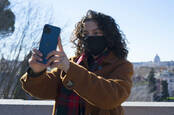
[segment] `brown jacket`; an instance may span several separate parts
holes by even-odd
[[[71,89],[86,101],[85,110],[85,115],[122,115],[124,114],[121,105],[128,97],[130,93],[132,82],[131,78],[133,74],[133,67],[131,63],[125,60],[121,60],[115,57],[113,53],[110,53],[103,61],[101,64],[102,68],[102,69],[94,72],[94,73],[89,71],[84,67],[75,63],[71,58],[70,61],[70,67],[66,75],[62,74],[61,70],[55,68],[50,72],[46,72],[39,76],[34,78],[30,77],[26,73],[21,77],[21,81],[23,89],[31,95],[38,98],[43,99],[50,99],[55,100],[56,96],[59,94],[58,90],[60,82],[62,82],[65,87],[69,89]],[[73,83],[72,87],[69,87],[69,82]],[[55,104],[53,110],[53,115],[55,114]]]

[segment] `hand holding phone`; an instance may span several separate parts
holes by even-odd
[[[49,59],[46,65],[49,67],[54,68],[55,67],[62,70],[67,73],[67,71],[68,71],[70,67],[70,63],[68,58],[67,57],[66,53],[65,53],[61,42],[61,38],[59,36],[59,40],[58,44],[59,50],[55,50],[51,52],[47,55],[46,59]]]
[[[61,28],[50,25],[46,24],[44,27],[41,39],[40,41],[39,50],[35,49],[33,49],[31,58],[29,60],[29,65],[34,72],[37,73],[42,71],[47,68],[47,64],[46,66],[47,61],[46,57],[48,53],[52,51],[52,50],[56,50],[58,42],[58,40],[60,33],[60,29]]]
[[[33,49],[32,51],[32,55],[28,62],[29,63],[29,67],[33,70],[34,73],[39,73],[47,68],[46,64],[41,63],[38,61],[42,61],[42,57],[41,59],[42,55],[42,53],[38,50],[37,49]]]

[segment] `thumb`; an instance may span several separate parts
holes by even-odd
[[[58,38],[58,46],[59,50],[64,52],[63,47],[62,45],[60,35]]]

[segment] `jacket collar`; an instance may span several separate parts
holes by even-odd
[[[107,56],[103,59],[102,63],[106,63],[111,64],[114,62],[119,60],[119,58],[117,58],[113,52],[109,52],[108,56]]]
[[[116,61],[119,61],[119,58],[116,57],[114,53],[111,50],[108,55],[104,57],[104,59],[102,60],[101,64],[112,64],[115,63]],[[89,65],[87,64],[87,59],[83,53],[79,58],[77,58],[78,60],[75,61],[78,62],[78,65],[80,62],[78,62],[79,61],[79,59],[81,60],[81,62],[83,62],[84,66],[87,67]],[[81,58],[81,59],[80,58]]]

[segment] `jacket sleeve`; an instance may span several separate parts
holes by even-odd
[[[55,99],[57,95],[58,91],[59,80],[60,81],[61,81],[59,75],[60,77],[60,70],[56,69],[54,69],[50,72],[45,72],[41,75],[36,77],[30,77],[26,72],[20,79],[20,81],[22,85],[22,88],[28,93],[32,96],[33,96],[40,99]]]
[[[127,61],[126,62],[119,65],[119,67],[115,67],[111,73],[110,74],[110,75],[104,78],[103,76],[99,76],[94,73],[89,71],[85,68],[73,62],[70,62],[70,68],[67,73],[67,74],[61,76],[62,81],[65,87],[72,89],[81,97],[85,100],[92,105],[102,109],[112,109],[116,107],[121,105],[121,103],[125,101],[128,97],[129,96],[132,84],[132,82],[131,78],[133,74],[133,69],[132,64]],[[72,84],[72,87],[69,87],[70,84]]]

